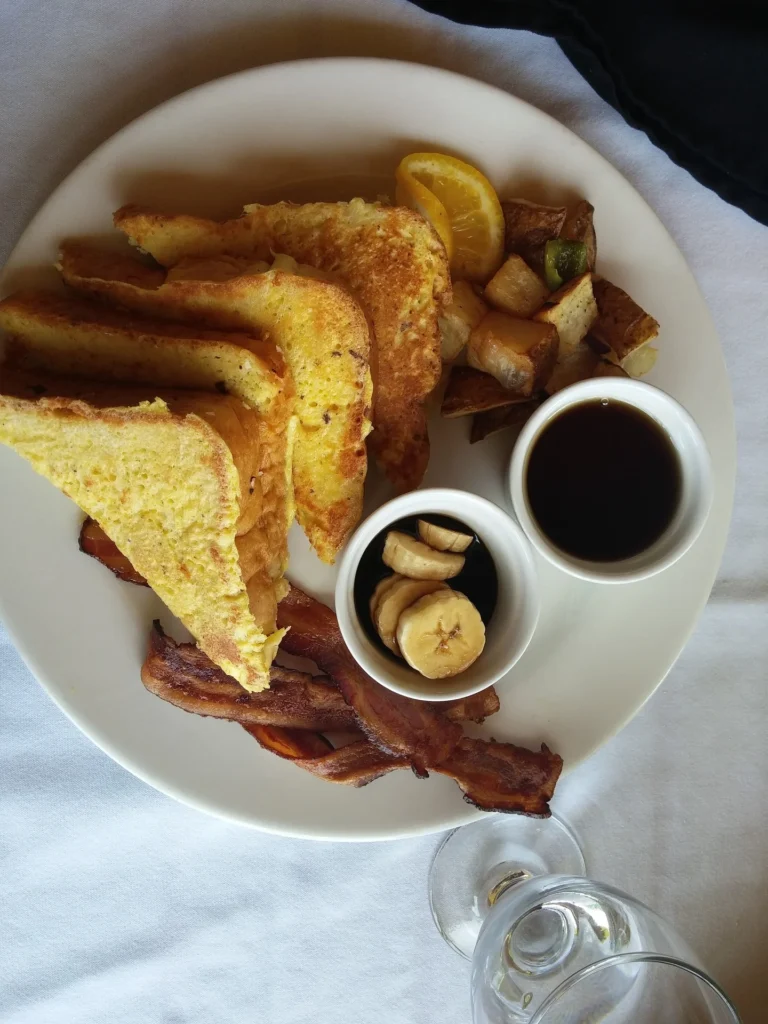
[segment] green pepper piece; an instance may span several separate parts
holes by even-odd
[[[587,268],[587,245],[583,242],[567,240],[558,238],[546,242],[544,260],[545,277],[548,287],[553,291],[558,289],[566,282],[586,272]]]

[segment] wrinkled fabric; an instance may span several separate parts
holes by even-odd
[[[6,0],[0,7],[0,200],[0,259],[5,259],[23,228],[54,186],[99,143],[135,116],[190,86],[255,64],[298,57],[349,54],[397,57],[449,67],[503,87],[567,124],[620,169],[659,213],[693,269],[716,320],[732,377],[740,448],[739,483],[731,538],[712,598],[687,649],[659,691],[624,731],[561,784],[554,806],[581,834],[591,875],[630,891],[668,916],[736,1001],[747,1024],[763,1024],[768,994],[764,969],[768,835],[762,813],[768,799],[768,603],[766,355],[768,232],[700,185],[599,98],[551,40],[525,32],[464,28],[396,0],[218,0],[67,0]],[[425,1024],[470,1024],[469,969],[434,931],[426,896],[427,871],[439,837],[370,845],[318,844],[269,836],[218,821],[174,802],[132,777],[87,741],[49,700],[0,632],[0,1021],[4,1024]]]
[[[689,4],[658,0],[619,4],[606,0],[412,0],[425,9],[467,24],[530,30],[552,36],[594,89],[671,157],[704,184],[763,223],[768,223],[768,141],[755,116],[768,90],[768,26],[764,5],[757,0]]]

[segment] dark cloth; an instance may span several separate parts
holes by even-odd
[[[731,0],[721,3],[630,2],[595,0],[411,0],[424,9],[465,24],[523,29],[554,37],[570,61],[603,98],[702,183],[762,223],[768,223],[768,129],[765,108],[768,97],[768,0]]]

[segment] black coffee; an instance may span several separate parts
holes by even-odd
[[[387,533],[393,530],[408,534],[418,539],[418,519],[424,519],[431,523],[469,535],[473,534],[474,539],[464,553],[465,562],[461,572],[446,582],[453,589],[462,593],[474,604],[487,628],[495,609],[498,593],[498,582],[495,565],[488,548],[473,530],[451,517],[431,512],[402,518],[394,522],[381,531],[370,543],[361,558],[354,582],[354,600],[358,618],[368,637],[381,651],[394,658],[380,639],[370,614],[370,602],[374,589],[381,580],[393,574],[393,570],[383,563],[382,555]]]
[[[620,401],[600,399],[570,407],[546,425],[534,442],[525,471],[529,504],[540,529],[563,552],[581,559],[600,562],[624,560],[645,550],[663,534],[678,509],[682,484],[679,457],[666,432],[646,414]]]

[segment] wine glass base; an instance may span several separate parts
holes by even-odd
[[[463,957],[471,958],[482,923],[495,900],[511,885],[531,877],[547,874],[582,876],[586,873],[585,862],[578,841],[565,823],[557,817],[542,819],[508,815],[490,815],[483,820],[460,828],[448,834],[436,852],[429,875],[429,897],[433,918],[443,938]]]

